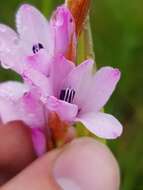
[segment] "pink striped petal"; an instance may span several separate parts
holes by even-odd
[[[103,113],[97,112],[99,113],[95,113],[91,112],[92,113],[88,113],[81,115],[78,119],[77,117],[77,121],[79,121],[84,124],[87,129],[91,132],[99,137],[107,139],[114,139],[120,136],[122,132],[122,126],[118,120],[111,115]]]

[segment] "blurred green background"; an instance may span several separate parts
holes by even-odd
[[[109,112],[114,114],[124,125],[124,134],[118,140],[107,142],[116,156],[120,164],[122,180],[121,185],[121,190],[143,190],[143,117],[143,100],[142,102],[143,94],[143,48],[143,0],[92,0],[91,17],[91,22],[94,44],[94,48],[96,55],[97,68],[104,65],[109,65],[120,68],[122,72],[122,78],[115,93],[113,95],[105,109]],[[0,0],[0,22],[16,27],[14,22],[16,10],[24,2],[30,3],[36,6],[47,16],[49,16],[52,10],[59,4],[63,2],[62,0],[26,0],[28,1],[16,0],[8,1]],[[19,78],[12,72],[8,71],[3,71],[1,68],[0,73],[0,81]]]

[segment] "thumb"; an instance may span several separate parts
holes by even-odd
[[[118,165],[115,159],[109,149],[104,145],[100,143],[99,142],[89,138],[81,138],[81,139],[73,141],[64,151],[63,153],[59,155],[58,159],[56,161],[54,168],[54,176],[56,177],[57,181],[61,186],[65,190],[106,190],[118,190],[119,188],[119,182],[120,177]]]
[[[36,190],[61,190],[59,189],[68,190],[104,190],[106,186],[106,190],[119,190],[119,172],[118,165],[112,154],[108,148],[104,145],[92,139],[88,138],[80,138],[82,139],[75,140],[71,143],[60,150],[55,150],[49,153],[33,163],[33,164],[12,180],[7,183],[1,190],[23,190],[27,189]]]

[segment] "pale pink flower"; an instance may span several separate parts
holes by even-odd
[[[48,120],[48,112],[56,112],[63,121],[72,125],[78,122],[83,123],[88,130],[100,137],[110,139],[117,138],[122,132],[122,125],[111,115],[100,112],[102,108],[105,105],[115,88],[120,78],[120,70],[109,67],[103,67],[95,74],[93,74],[93,60],[87,60],[79,66],[74,66],[76,65],[64,57],[71,42],[76,46],[75,27],[74,20],[69,10],[64,6],[62,6],[57,9],[49,23],[41,13],[35,8],[29,5],[23,5],[19,10],[16,17],[18,34],[8,27],[4,25],[0,25],[0,59],[3,67],[12,69],[21,75],[25,83],[15,82],[6,82],[0,84],[0,120],[4,123],[15,120],[23,120],[32,130],[33,141],[38,154],[42,154],[45,150],[46,145],[44,133],[44,128]]]
[[[28,71],[25,73],[28,79],[28,80],[32,81],[34,85],[38,87],[41,92],[41,100],[46,107],[48,111],[56,112],[64,122],[65,121],[70,124],[75,124],[73,123],[79,122],[83,123],[87,129],[96,135],[102,138],[108,139],[112,139],[116,138],[121,135],[122,131],[122,126],[118,120],[111,115],[101,112],[101,110],[104,106],[110,97],[116,86],[120,78],[120,71],[111,67],[104,67],[99,70],[94,74],[93,71],[93,60],[87,60],[78,66],[76,66],[71,62],[67,60],[62,56],[56,56],[50,66],[50,72],[47,78],[41,78],[42,83],[35,79],[38,77],[38,72],[36,76],[32,72]],[[41,76],[41,73],[39,73],[39,80]]]
[[[74,20],[69,10],[64,6],[58,7],[53,16],[49,22],[46,19],[37,9],[30,5],[25,4],[21,6],[16,15],[16,19],[17,33],[12,29],[7,26],[0,24],[0,61],[2,66],[7,69],[11,69],[15,71],[23,77],[24,83],[11,81],[0,84],[0,120],[2,123],[6,123],[10,121],[19,120],[24,121],[27,125],[31,127],[32,131],[33,141],[38,154],[41,154],[45,151],[46,145],[44,134],[44,128],[47,122],[47,111],[42,103],[39,98],[39,93],[38,89],[33,86],[32,81],[27,81],[23,74],[27,71],[31,72],[35,78],[35,82],[39,82],[40,87],[49,86],[49,82],[45,81],[45,77],[49,75],[49,66],[54,56],[59,54],[64,56],[72,39],[74,44],[76,44],[75,31],[75,27]],[[50,92],[46,91],[47,95]]]

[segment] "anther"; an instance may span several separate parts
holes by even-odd
[[[66,88],[67,89],[62,89],[60,93],[60,100],[67,101],[65,102],[72,103],[73,102],[75,95],[75,90],[74,89]]]
[[[44,48],[42,44],[40,43],[33,45],[32,50],[34,54],[38,53],[40,49],[43,49]]]

